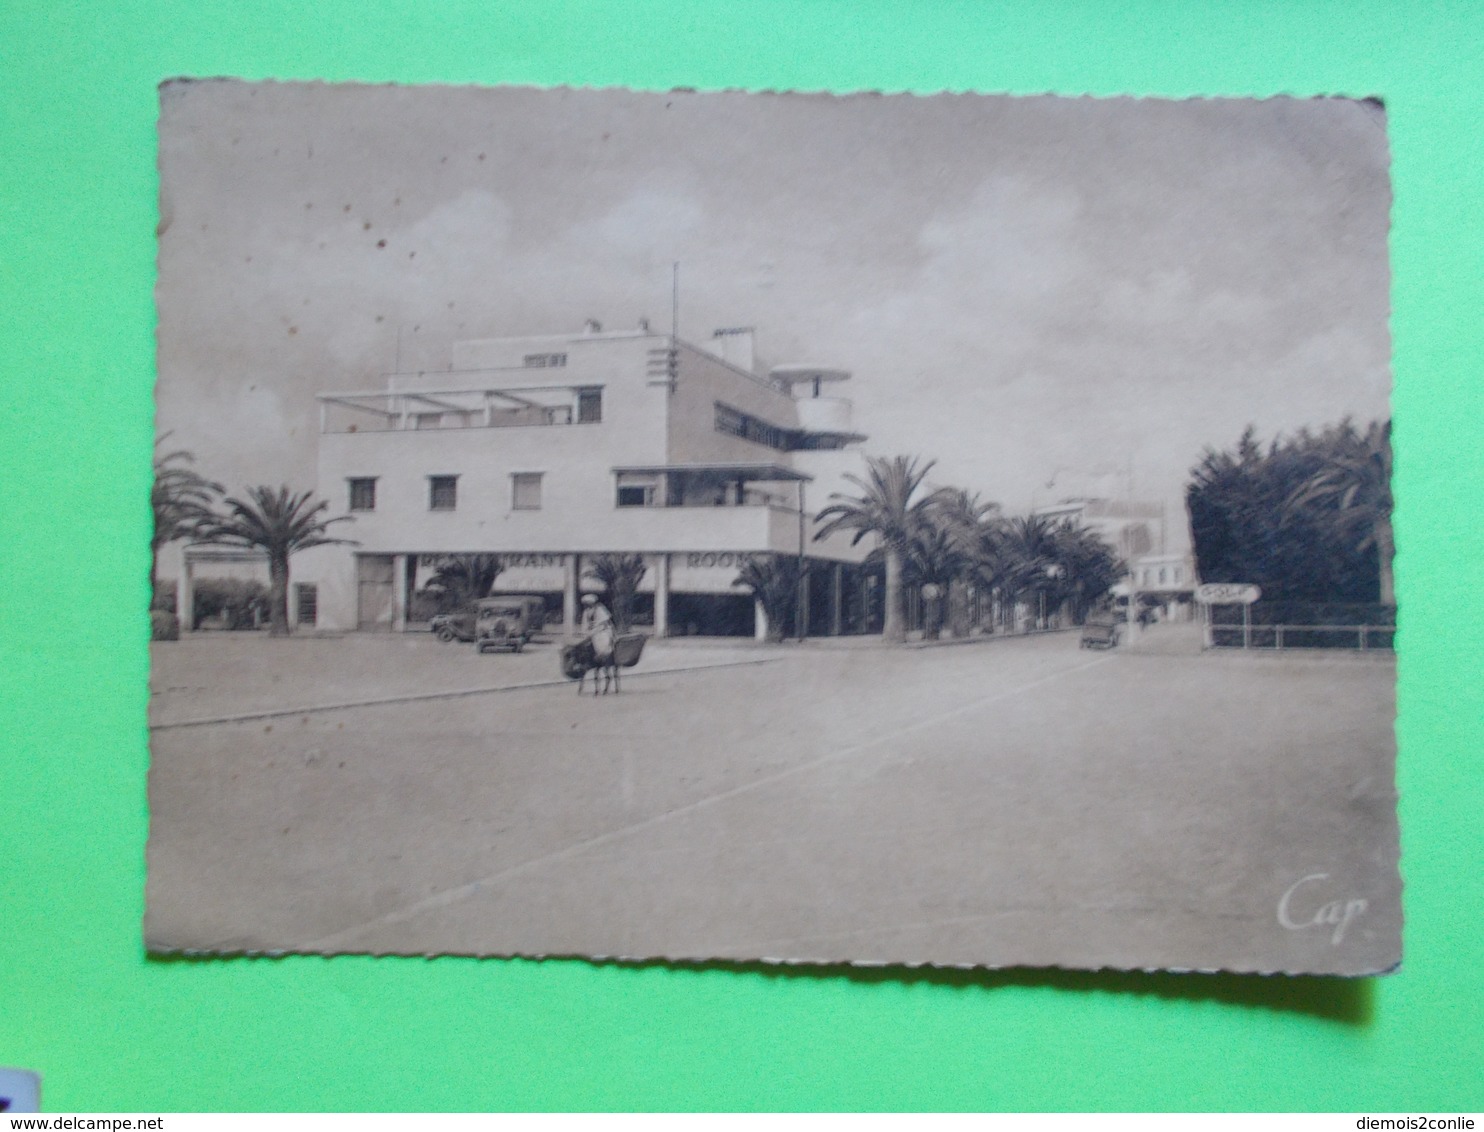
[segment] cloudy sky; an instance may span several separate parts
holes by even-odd
[[[158,425],[225,482],[313,484],[318,391],[376,388],[395,367],[446,369],[453,341],[464,338],[577,331],[590,316],[612,329],[669,322],[671,262],[682,263],[681,336],[704,342],[713,327],[755,325],[765,361],[843,365],[869,452],[937,457],[935,477],[1019,508],[1097,487],[1179,505],[1186,473],[1207,445],[1229,446],[1250,422],[1265,436],[1337,419],[1385,416],[1390,388],[1386,240],[1390,200],[1384,114],[1376,105],[1337,100],[1104,100],[1045,97],[758,95],[208,82],[167,85],[162,95]]]

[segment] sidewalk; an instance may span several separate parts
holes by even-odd
[[[666,649],[721,648],[743,650],[796,650],[800,649],[838,651],[843,650],[872,650],[900,648],[913,650],[1025,640],[1080,631],[1079,627],[1072,626],[1017,634],[1005,633],[986,634],[976,633],[963,637],[954,637],[945,630],[938,639],[924,639],[920,631],[911,632],[901,645],[889,645],[879,633],[832,636],[812,636],[800,641],[794,636],[777,643],[769,643],[748,638],[704,637],[665,638],[661,643]]]

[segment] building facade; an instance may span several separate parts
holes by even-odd
[[[1198,583],[1194,555],[1187,553],[1145,555],[1135,559],[1130,565],[1130,577],[1141,604],[1152,611],[1161,621],[1190,621],[1195,615],[1194,593]]]
[[[849,401],[833,393],[848,373],[818,366],[756,367],[751,328],[721,329],[702,345],[647,330],[605,332],[592,324],[580,334],[457,342],[448,370],[390,375],[383,388],[321,393],[317,493],[356,522],[336,530],[359,545],[318,548],[295,557],[294,581],[313,587],[316,624],[334,630],[396,631],[415,621],[418,593],[438,563],[456,554],[497,553],[506,565],[492,592],[541,593],[572,628],[582,590],[600,588],[586,574],[596,555],[640,555],[646,565],[638,611],[656,634],[752,635],[762,630],[759,610],[735,579],[751,555],[784,555],[806,560],[809,578],[803,628],[819,633],[866,631],[872,619],[872,575],[861,567],[870,542],[851,547],[845,535],[815,542],[813,516],[861,460]]]
[[[1181,621],[1192,618],[1194,592],[1198,582],[1193,554],[1168,551],[1167,511],[1159,503],[1091,498],[1075,498],[1036,508],[1034,513],[1089,529],[1115,550],[1128,569],[1124,581],[1117,589],[1121,601],[1130,593],[1136,594],[1138,605],[1164,620]]]
[[[1096,498],[1071,498],[1060,502],[1036,507],[1032,513],[1060,522],[1064,521],[1091,531],[1111,547],[1126,564],[1147,555],[1164,553],[1166,546],[1166,519],[1164,507],[1157,503]]]

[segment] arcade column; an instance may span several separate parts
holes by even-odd
[[[660,638],[668,637],[671,558],[670,553],[661,553],[655,556],[654,611],[654,636]]]
[[[832,569],[831,592],[831,635],[836,636],[842,635],[844,623],[844,597],[843,564],[836,562]]]
[[[580,598],[579,591],[581,572],[581,555],[575,553],[564,556],[563,599],[563,623],[565,636],[570,640],[578,636],[580,612]]]
[[[182,550],[182,564],[176,594],[176,613],[181,631],[190,631],[194,629],[193,617],[194,597],[194,567],[188,548]]]
[[[392,555],[393,576],[392,581],[392,599],[391,628],[393,632],[405,632],[407,624],[408,600],[408,556],[404,554]]]

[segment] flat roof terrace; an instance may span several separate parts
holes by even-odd
[[[594,384],[542,385],[441,389],[392,389],[318,394],[321,433],[375,432],[449,428],[528,427],[596,423],[601,420],[601,386]]]

